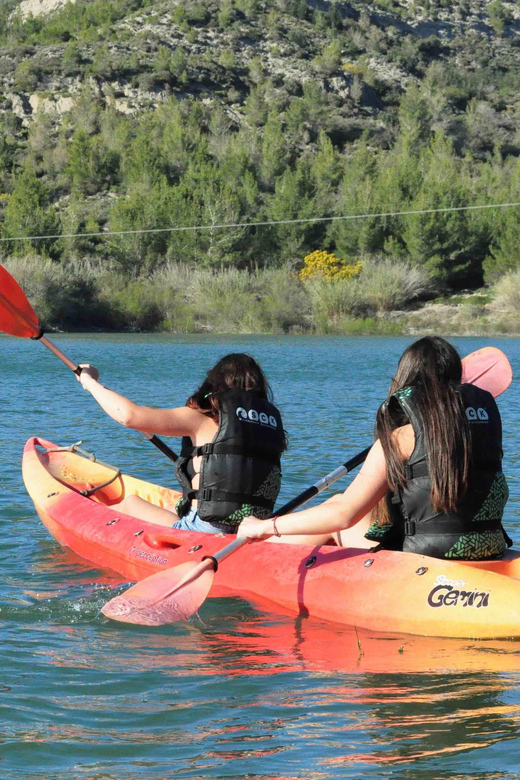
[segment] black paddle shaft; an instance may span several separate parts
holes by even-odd
[[[153,444],[164,454],[173,462],[175,463],[178,458],[175,452],[172,451],[168,445],[160,439],[154,434],[149,440]]]
[[[308,501],[338,479],[352,470],[365,461],[371,447],[368,447],[357,455],[304,491],[281,507],[280,509],[273,513],[273,516],[280,516],[290,513]]]
[[[304,491],[283,506],[276,512],[272,513],[270,517],[275,517],[287,514],[299,507],[303,504],[322,491],[331,484],[361,464],[366,458],[371,448],[372,447],[368,447],[360,453]],[[211,559],[213,564],[214,571],[216,572],[220,561],[223,560],[250,541],[247,537],[241,537],[235,539],[221,550],[212,556],[206,556],[201,560]]]

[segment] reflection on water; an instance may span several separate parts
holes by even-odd
[[[33,680],[42,675],[48,680],[45,692],[20,679],[7,689],[14,698],[10,724],[0,755],[12,766],[10,743],[32,745],[30,752],[42,756],[51,745],[58,756],[66,755],[71,741],[78,752],[96,745],[105,767],[115,743],[158,755],[156,768],[146,775],[127,766],[121,777],[159,777],[173,756],[181,767],[219,777],[223,771],[242,777],[241,761],[256,764],[268,758],[276,778],[293,776],[281,774],[286,754],[303,753],[309,773],[294,776],[320,778],[375,776],[386,767],[463,756],[471,751],[489,749],[508,740],[517,740],[520,726],[520,642],[469,642],[376,634],[335,627],[318,621],[261,614],[239,599],[214,599],[188,623],[154,629],[115,626],[101,617],[92,621],[92,613],[110,593],[104,585],[90,596],[93,603],[82,614],[84,622],[65,626],[46,622],[38,628],[38,641],[32,652]],[[16,636],[4,646],[4,654],[24,643],[24,633],[33,634],[37,607],[32,605]],[[56,613],[49,619],[58,622],[61,598],[54,598]]]
[[[26,381],[26,365],[34,363],[35,345],[3,340],[0,397],[9,398],[9,418],[0,429],[3,463],[0,497],[2,576],[0,587],[0,779],[146,780],[179,777],[330,780],[337,778],[396,778],[407,780],[517,780],[520,718],[520,642],[455,640],[386,635],[260,611],[241,599],[210,599],[189,622],[155,629],[111,623],[99,614],[101,606],[122,589],[120,576],[95,569],[53,542],[39,522],[21,481],[19,465],[23,440],[37,433],[64,444],[82,438],[100,457],[142,477],[164,483],[171,479],[170,465],[137,438],[107,421],[51,356],[42,353],[37,385]],[[202,372],[219,354],[240,348],[252,352],[264,364],[283,407],[292,445],[284,466],[284,501],[358,451],[370,440],[374,412],[394,370],[396,359],[408,339],[224,339],[101,337],[61,337],[60,346],[73,357],[98,363],[113,385],[142,402],[180,402],[194,389],[194,375],[163,376],[156,366],[200,365]],[[515,534],[520,496],[520,403],[513,387],[500,402],[506,426],[505,449],[512,498],[507,523]],[[520,360],[520,342],[508,339],[501,344],[515,366]],[[489,342],[469,338],[459,341],[464,354]],[[327,394],[315,377],[327,377]]]

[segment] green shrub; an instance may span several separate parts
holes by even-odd
[[[121,284],[121,279],[114,275],[111,279],[104,279],[101,295],[102,299],[110,310],[113,326],[122,329],[134,331],[151,331],[159,329],[163,324],[165,317],[164,295],[158,295],[158,291],[147,282],[139,282],[127,279],[125,284]]]
[[[43,327],[63,329],[72,328],[95,328],[105,326],[107,314],[102,302],[97,299],[97,284],[98,268],[87,262],[69,262],[66,267],[47,258],[30,256],[11,258],[4,262],[6,268],[20,284],[36,312]]]
[[[367,306],[363,294],[361,282],[356,279],[334,279],[330,280],[312,279],[305,283],[309,296],[315,321],[322,323],[335,320],[339,317],[352,316],[366,312]]]
[[[516,315],[520,315],[520,270],[516,270],[506,274],[496,283],[492,289],[494,299],[491,305],[491,309],[496,312],[507,314]]]
[[[14,78],[15,87],[20,90],[28,92],[31,92],[35,90],[39,82],[41,73],[38,68],[32,60],[23,60],[17,67]]]
[[[169,291],[171,301],[183,312],[182,318],[186,319],[187,309],[191,310],[195,330],[220,332],[261,333],[278,333],[305,330],[309,328],[310,308],[304,288],[291,266],[275,269],[264,269],[251,272],[235,269],[226,269],[218,271],[189,268],[184,265],[171,263],[152,276],[151,283],[160,289]],[[175,315],[165,314],[171,322],[175,322]]]
[[[345,317],[369,317],[401,308],[432,289],[432,284],[423,269],[412,267],[409,263],[384,259],[370,259],[362,260],[362,269],[360,275],[349,279],[333,279],[329,280],[311,279],[306,284],[312,305],[314,321],[324,328],[324,322],[335,323]]]
[[[487,4],[486,12],[490,22],[497,35],[502,36],[504,33],[505,25],[510,23],[513,19],[510,10],[499,0],[493,0]]]
[[[341,40],[337,39],[323,49],[322,53],[314,58],[311,63],[312,66],[317,73],[324,76],[330,76],[338,70],[341,62],[342,46]]]
[[[218,20],[218,24],[221,29],[225,29],[229,27],[234,16],[233,0],[222,0],[218,14],[217,18]]]
[[[429,276],[425,270],[403,261],[396,261],[384,258],[377,259],[369,258],[363,262],[362,272],[360,278],[364,296],[369,308],[379,313],[401,308],[405,305],[431,291],[433,286]]]

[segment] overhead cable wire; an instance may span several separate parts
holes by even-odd
[[[483,210],[488,209],[515,207],[520,206],[520,202],[509,202],[505,203],[415,210],[320,217],[302,218],[297,219],[234,223],[225,223],[214,225],[181,226],[166,228],[155,228],[114,231],[107,231],[76,233],[27,236],[5,237],[0,238],[0,242],[19,241],[40,241],[52,239],[99,237],[163,233],[186,232],[255,227],[265,227],[283,225],[365,219],[377,219],[389,217]]]

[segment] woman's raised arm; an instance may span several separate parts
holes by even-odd
[[[147,433],[170,436],[192,436],[199,432],[206,419],[199,411],[185,407],[170,409],[159,409],[138,405],[127,398],[107,388],[98,381],[99,372],[94,366],[84,365],[78,379],[84,388],[91,393],[94,398],[106,413],[121,425]]]

